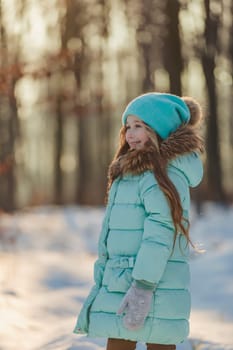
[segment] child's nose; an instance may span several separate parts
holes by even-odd
[[[127,135],[128,140],[129,139],[132,139],[133,137],[133,132],[131,130]]]

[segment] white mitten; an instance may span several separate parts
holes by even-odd
[[[146,289],[137,287],[136,283],[134,282],[129,289],[123,299],[119,309],[117,312],[119,315],[125,312],[123,319],[123,323],[126,328],[130,330],[136,330],[142,327],[147,316],[149,312],[150,308],[154,289]]]

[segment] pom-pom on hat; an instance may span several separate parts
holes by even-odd
[[[148,93],[141,95],[130,102],[123,113],[122,118],[122,124],[126,125],[128,115],[133,115],[137,117],[144,122],[154,130],[162,139],[166,139],[170,134],[178,129],[181,125],[189,122],[190,116],[190,111],[186,103],[179,97],[175,95],[164,93]]]
[[[190,115],[189,125],[195,127],[201,124],[203,120],[203,118],[202,109],[200,105],[194,98],[186,96],[185,95],[182,99],[188,107],[190,111]]]

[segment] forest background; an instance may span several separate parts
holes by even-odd
[[[105,196],[107,169],[116,148],[123,110],[128,102],[139,94],[150,91],[169,92],[182,96],[191,95],[201,103],[206,118],[202,132],[206,143],[206,152],[203,158],[205,166],[205,176],[202,185],[191,193],[200,210],[201,203],[206,200],[228,203],[233,200],[233,97],[232,92],[233,70],[233,0],[124,0],[39,0],[0,0],[0,207],[2,211],[11,211],[33,205],[58,204],[103,205]]]

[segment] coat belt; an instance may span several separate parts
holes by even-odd
[[[129,257],[120,257],[110,258],[108,261],[108,263],[109,267],[120,268],[133,268],[135,263],[135,257],[131,257],[133,256]]]

